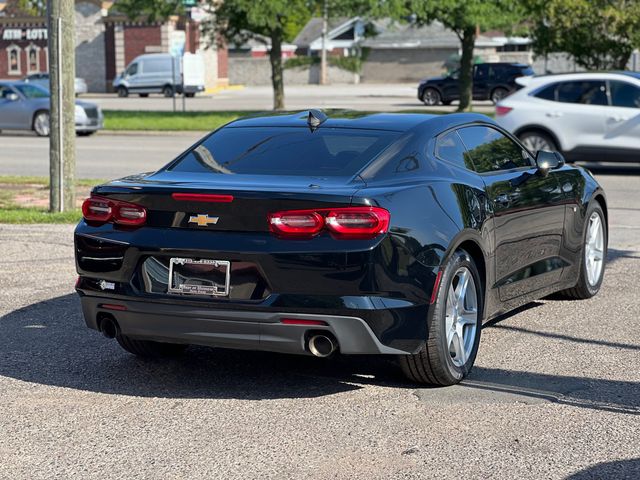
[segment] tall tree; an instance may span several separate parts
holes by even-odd
[[[533,46],[536,53],[544,55],[554,52],[567,52],[573,56],[577,64],[587,69],[604,70],[625,68],[634,49],[640,47],[640,1],[636,0],[527,0],[526,5],[534,21],[530,34],[534,41]]]
[[[133,19],[144,18],[149,22],[162,21],[172,15],[176,15],[183,12],[183,0],[120,0],[115,4],[115,9]]]
[[[286,41],[291,41],[311,16],[310,2],[306,0],[271,0],[267,1],[245,0],[225,0],[221,3],[214,1],[215,14],[210,32],[217,37],[218,42],[241,43],[252,38],[261,41],[268,40],[269,47],[269,59],[272,73],[271,77],[274,96],[273,105],[275,110],[284,110],[284,85],[282,55],[282,44]]]
[[[511,0],[439,0],[435,1],[417,0],[408,0],[408,9],[415,17],[418,24],[427,24],[438,20],[457,35],[461,43],[462,52],[459,82],[460,86],[460,103],[457,111],[465,111],[471,108],[473,80],[473,54],[478,30],[483,31],[495,29],[510,30],[521,22],[524,15],[520,2]]]

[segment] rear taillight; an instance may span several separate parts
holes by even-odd
[[[378,207],[342,207],[344,208],[309,210],[300,210],[276,212],[268,216],[270,230],[278,236],[292,238],[309,238],[318,234],[323,230],[329,231],[334,237],[344,239],[354,239],[373,238],[377,235],[388,232],[390,217],[388,210]]]
[[[514,109],[510,107],[501,106],[497,105],[499,106],[496,106],[496,116],[503,116],[507,114]]]
[[[123,201],[96,196],[92,196],[84,201],[82,207],[83,217],[87,222],[96,223],[106,223],[110,222],[122,225],[133,226],[138,226],[143,225],[146,221],[147,212],[145,208],[139,205]]]

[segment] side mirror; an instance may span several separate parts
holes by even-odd
[[[5,98],[9,101],[15,101],[19,100],[19,96],[15,93],[11,92],[12,93],[8,93]]]
[[[536,165],[540,173],[545,176],[552,170],[560,168],[565,165],[565,160],[561,153],[557,152],[552,152],[543,150],[539,150],[536,155]]]

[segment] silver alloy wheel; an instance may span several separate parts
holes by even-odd
[[[540,150],[544,150],[551,151],[556,149],[543,137],[533,134],[528,134],[521,139],[522,144],[534,154]]]
[[[473,349],[478,325],[478,305],[476,285],[471,271],[466,267],[460,267],[456,272],[449,287],[446,304],[446,313],[445,326],[447,347],[455,366],[461,367],[466,364]]]
[[[440,96],[436,90],[431,88],[427,88],[424,92],[422,98],[424,103],[429,106],[434,106],[438,104],[440,100]]]
[[[585,264],[587,276],[587,280],[590,286],[596,286],[600,280],[603,271],[604,253],[604,231],[602,221],[598,212],[593,212],[589,218],[588,222],[584,253],[585,257]]]
[[[34,129],[39,136],[48,136],[50,132],[50,120],[49,113],[45,112],[41,112],[36,115],[34,122]]]

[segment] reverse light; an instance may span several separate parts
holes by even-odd
[[[318,234],[323,230],[329,231],[334,237],[342,239],[363,239],[372,238],[388,231],[390,220],[390,215],[388,211],[379,207],[344,207],[332,209],[304,210],[281,211],[269,214],[268,218],[270,230],[275,234],[282,237],[297,238],[309,238]]]
[[[139,205],[133,203],[97,196],[93,196],[88,198],[83,202],[82,207],[83,216],[86,221],[93,223],[106,223],[110,222],[122,225],[133,226],[138,226],[143,225],[146,221],[147,212],[145,208]]]
[[[498,105],[497,107],[496,105],[496,116],[503,116],[507,114],[513,110],[513,108],[511,107],[502,106]]]

